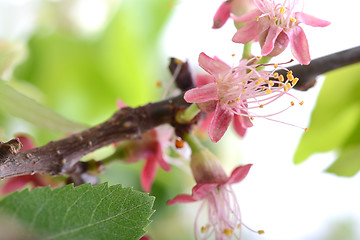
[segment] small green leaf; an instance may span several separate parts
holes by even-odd
[[[37,188],[32,191],[25,190],[11,194],[0,201],[0,209],[6,213],[14,216],[32,231],[36,233],[42,239],[86,240],[133,239],[138,239],[145,233],[144,229],[150,222],[149,218],[153,212],[152,207],[154,202],[154,198],[145,193],[138,192],[130,188],[123,188],[119,185],[109,186],[105,183],[93,187],[89,184],[79,186],[75,188],[71,185],[69,185],[51,190],[49,187],[41,188]]]
[[[332,173],[336,174],[336,175],[349,177],[354,176],[360,169],[360,145],[355,145],[357,146],[352,146],[345,149],[343,149],[338,158],[326,171]]]
[[[45,128],[66,133],[72,132],[76,132],[82,130],[86,128],[86,126],[71,121],[65,118],[48,108],[38,103],[32,99],[24,95],[13,88],[7,84],[0,80],[0,109],[6,113],[7,113],[25,120],[41,128]]]

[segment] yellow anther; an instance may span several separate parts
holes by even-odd
[[[278,79],[280,80],[278,81],[284,82],[284,76],[283,75],[279,75]]]
[[[263,78],[259,78],[259,81],[262,82],[265,80]]]
[[[260,234],[264,234],[265,233],[264,230],[258,230],[257,233]]]
[[[269,80],[267,78],[265,81],[266,84],[269,84]]]
[[[275,85],[274,84],[272,81],[269,81],[269,84],[271,87]]]
[[[274,64],[274,68],[278,68],[278,64]]]
[[[291,70],[287,72],[287,75],[292,75],[293,73]]]
[[[260,81],[255,81],[255,85],[259,85],[260,83]]]
[[[296,19],[292,17],[290,17],[290,21],[294,23],[296,22]]]
[[[298,104],[303,105],[304,103],[304,101],[302,101]]]
[[[276,80],[279,76],[279,75],[276,71],[273,75],[273,76]]]
[[[277,17],[273,17],[273,20],[276,21],[277,19]]]
[[[235,57],[235,54],[233,52],[232,57]]]
[[[175,58],[174,61],[177,65],[182,65],[183,63],[184,62],[179,59]]]
[[[306,128],[304,129],[306,133],[307,132],[309,131],[309,128]]]
[[[231,236],[233,234],[234,230],[230,229],[224,229],[223,232],[227,237]]]
[[[287,82],[286,87],[290,89],[292,87],[290,83],[288,83]]]
[[[251,120],[254,120],[254,117],[250,117]]]
[[[286,10],[285,7],[281,7],[280,12],[282,14],[284,14],[285,10]]]
[[[287,78],[290,82],[291,81],[294,79],[294,76],[291,74],[287,74]]]
[[[266,94],[269,94],[273,92],[269,89],[267,89],[266,92]]]
[[[207,227],[206,226],[202,226],[201,228],[201,232],[204,233],[207,229]]]
[[[240,101],[240,98],[238,97],[234,100],[236,101]]]
[[[242,89],[242,92],[245,93],[247,91],[244,89]]]
[[[278,87],[283,87],[285,85],[282,83],[277,84],[280,86]]]
[[[263,92],[265,90],[265,86],[262,86],[261,89]]]
[[[255,17],[255,20],[258,21],[259,21],[259,17]]]
[[[263,108],[265,106],[262,104],[258,106],[260,107],[258,108]]]
[[[256,56],[257,60],[260,60],[261,58],[261,56]]]
[[[285,85],[284,87],[284,91],[287,92],[288,90],[288,89]]]
[[[294,106],[295,104],[292,100],[291,102],[291,106]]]
[[[292,82],[293,87],[297,82],[298,82],[299,78],[294,78]]]

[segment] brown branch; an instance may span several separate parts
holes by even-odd
[[[360,46],[352,48],[312,60],[309,65],[297,65],[287,68],[292,71],[294,76],[300,79],[294,88],[298,90],[305,91],[314,86],[316,82],[316,77],[327,72],[346,66],[359,62],[360,62]],[[277,71],[281,74],[286,75],[285,71]]]
[[[103,123],[92,128],[57,141],[50,141],[47,145],[29,150],[17,153],[12,152],[4,153],[0,157],[0,178],[4,178],[35,173],[45,174],[60,175],[66,174],[72,167],[76,163],[85,155],[107,145],[124,140],[140,138],[142,133],[162,124],[173,122],[176,112],[181,109],[186,108],[189,104],[184,101],[182,94],[177,97],[135,108],[126,107],[116,112],[110,119]]]
[[[136,108],[124,108],[116,112],[110,119],[103,123],[92,128],[57,141],[53,141],[44,146],[17,153],[20,143],[15,139],[5,143],[0,143],[0,178],[5,178],[34,173],[61,175],[74,171],[73,166],[85,155],[107,145],[118,142],[123,140],[136,139],[140,138],[143,133],[157,126],[167,123],[176,124],[174,118],[175,114],[181,109],[186,108],[189,104],[184,101],[183,94],[176,97]],[[300,79],[295,88],[299,90],[306,90],[314,85],[316,76],[335,69],[358,62],[360,61],[360,47],[350,49],[313,60],[310,65],[306,66],[302,65],[296,65],[288,68]],[[183,75],[187,78],[187,74]]]

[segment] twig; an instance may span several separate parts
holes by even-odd
[[[18,140],[11,140],[6,143],[0,143],[0,178],[4,178],[35,173],[57,175],[61,175],[71,172],[73,166],[85,155],[107,145],[124,140],[138,139],[145,132],[162,124],[168,123],[176,125],[175,116],[178,111],[189,106],[183,98],[183,94],[176,97],[136,108],[123,108],[115,113],[110,119],[103,123],[79,133],[74,134],[58,141],[52,141],[44,146],[17,153],[19,146]],[[306,66],[302,65],[296,65],[288,68],[300,79],[295,88],[299,90],[306,90],[314,85],[316,76],[335,69],[358,62],[360,61],[360,47],[350,49],[313,60],[310,65]]]

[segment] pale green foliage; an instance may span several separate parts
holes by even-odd
[[[325,152],[336,149],[339,153],[339,157],[334,164],[327,170],[336,174],[346,176],[351,176],[360,170],[360,138],[359,134],[360,126],[360,99],[359,95],[360,89],[360,70],[359,63],[330,73],[326,75],[326,79],[320,93],[314,110],[311,117],[311,122],[309,127],[310,132],[304,133],[294,157],[295,163],[300,163],[306,160],[312,154],[318,152]]]
[[[105,183],[93,187],[88,184],[74,188],[71,184],[51,190],[49,187],[41,188],[37,188],[31,191],[27,190],[13,193],[0,201],[0,209],[6,213],[15,217],[33,232],[41,239],[91,240],[129,239],[138,239],[146,232],[142,229],[150,223],[149,217],[154,213],[152,209],[154,198],[145,193],[138,192],[130,188],[123,188],[119,185],[109,186]]]

